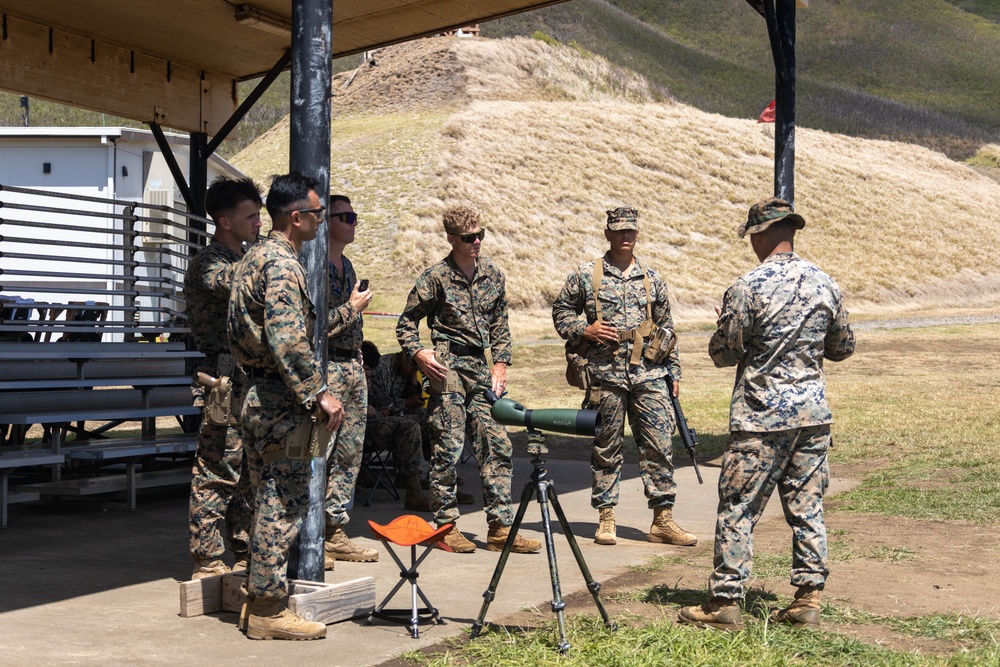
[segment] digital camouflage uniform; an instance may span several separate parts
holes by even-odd
[[[329,293],[328,339],[329,353],[327,381],[330,394],[340,400],[344,409],[344,418],[330,445],[330,452],[327,459],[326,524],[327,532],[348,522],[347,506],[350,502],[354,491],[361,462],[365,435],[368,398],[367,384],[360,357],[360,349],[363,338],[363,316],[351,305],[349,299],[358,278],[348,257],[343,257],[344,271],[340,272],[333,262],[329,263],[330,288]]]
[[[400,346],[411,359],[422,347],[418,327],[420,320],[426,318],[439,363],[458,373],[459,391],[443,393],[431,388],[428,410],[428,425],[431,436],[430,488],[435,521],[440,525],[456,521],[460,515],[457,505],[457,467],[467,435],[474,446],[474,452],[479,462],[484,494],[484,504],[488,522],[510,527],[513,520],[511,501],[512,448],[505,429],[493,419],[484,392],[492,387],[491,367],[482,351],[491,350],[493,363],[511,363],[512,358],[504,275],[488,258],[479,258],[474,276],[471,281],[449,256],[422,273],[409,294],[405,308],[398,321],[396,332]]]
[[[308,510],[311,461],[282,457],[271,463],[264,463],[263,454],[284,448],[284,438],[307,418],[307,405],[327,387],[314,353],[311,334],[315,325],[314,307],[308,295],[304,270],[291,244],[278,232],[273,232],[253,246],[237,267],[228,314],[228,330],[234,356],[249,375],[240,403],[245,447],[256,497],[251,563],[247,584],[248,596],[258,599],[282,600],[288,596],[287,575],[288,548],[298,533],[301,520]]]
[[[404,414],[405,402],[401,397],[410,382],[396,371],[396,354],[381,356],[373,372],[369,390],[369,404],[378,414],[368,416],[366,436],[376,448],[388,450],[392,456],[398,479],[404,480],[422,474],[421,430],[419,421]]]
[[[630,339],[614,347],[589,344],[584,355],[591,381],[601,385],[599,408],[603,425],[594,441],[592,455],[592,506],[598,510],[618,505],[625,418],[628,414],[640,458],[640,472],[649,509],[673,508],[676,494],[671,438],[675,425],[665,378],[668,372],[679,382],[681,375],[677,346],[662,363],[655,364],[643,357],[637,366],[630,363],[634,342]],[[603,272],[600,286],[601,318],[620,331],[637,329],[647,317],[647,297],[642,277],[648,276],[652,321],[661,327],[673,329],[667,286],[654,270],[644,266],[637,258],[626,276],[607,257],[602,258]],[[593,281],[595,262],[588,262],[569,275],[563,288],[553,304],[553,319],[556,330],[572,347],[582,340],[584,329],[597,320]]]
[[[828,483],[831,412],[826,399],[823,360],[841,361],[852,354],[856,345],[841,294],[834,281],[812,264],[791,253],[773,254],[727,289],[717,330],[710,340],[709,353],[717,367],[738,365],[730,412],[730,440],[723,458],[719,487],[720,498],[715,541],[714,570],[710,578],[710,591],[716,597],[733,599],[742,597],[753,559],[752,532],[774,488],[778,488],[786,520],[793,531],[792,585],[823,588],[827,574],[827,546],[822,502]]]
[[[252,493],[249,476],[245,474],[242,438],[239,425],[228,427],[210,424],[203,419],[199,430],[197,452],[192,472],[192,481],[189,505],[190,553],[195,560],[211,560],[220,558],[225,548],[217,523],[224,518],[231,547],[238,559],[248,552],[250,524],[252,520]],[[219,241],[213,240],[192,259],[184,279],[186,310],[196,349],[206,355],[197,361],[193,373],[203,372],[213,377],[230,374],[234,395],[239,391],[240,374],[219,366],[219,355],[230,351],[226,327],[226,315],[234,269],[241,256]],[[196,382],[191,386],[195,406],[204,408],[204,388]]]

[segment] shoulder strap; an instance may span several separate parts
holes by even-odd
[[[603,274],[603,257],[596,259],[594,263],[593,282],[593,288],[595,303],[596,318],[599,322],[601,319],[601,304],[598,295]],[[648,275],[637,258],[635,263],[642,273],[642,279],[647,299],[646,307],[647,313],[647,319],[652,320],[651,309],[652,300]]]
[[[594,263],[593,282],[593,291],[595,303],[596,319],[597,321],[601,321],[601,303],[598,295],[603,274],[603,256],[596,259]]]

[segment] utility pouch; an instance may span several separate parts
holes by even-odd
[[[449,368],[444,379],[437,380],[432,378],[428,378],[431,391],[438,394],[451,393],[460,391],[461,384],[459,376],[457,371]],[[439,363],[443,364],[447,354],[450,354],[449,343],[438,343],[435,349],[435,357]]]
[[[589,345],[586,339],[581,337],[580,341],[574,345],[567,343],[566,348],[566,357],[567,365],[565,373],[566,380],[569,385],[576,388],[587,390],[590,384],[589,375],[587,369],[587,361],[584,355]]]
[[[325,413],[317,403],[303,422],[286,436],[284,454],[291,460],[307,461],[319,456],[326,456],[328,445],[334,433],[326,429],[325,424],[327,418]]]
[[[595,406],[599,406],[602,395],[602,387],[599,385],[592,385],[586,386],[585,405]]]
[[[209,424],[220,426],[234,426],[238,421],[233,410],[233,390],[230,377],[226,376],[214,378],[200,371],[197,375],[197,382],[208,390],[205,397],[204,418]]]
[[[676,344],[676,335],[670,328],[655,327],[649,342],[645,350],[644,355],[645,359],[656,364],[661,363],[671,352]]]

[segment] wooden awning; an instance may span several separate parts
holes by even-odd
[[[0,0],[3,27],[0,36],[0,89],[188,131],[215,134],[237,106],[235,83],[270,71],[290,46],[291,0],[255,0],[252,4],[221,0]],[[333,57],[347,55],[556,3],[564,0],[334,0]]]

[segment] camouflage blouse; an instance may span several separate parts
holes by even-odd
[[[314,355],[311,333],[315,325],[314,307],[308,294],[304,270],[291,244],[278,232],[273,231],[251,248],[237,267],[228,313],[228,332],[236,362],[247,368],[261,369],[265,373],[278,373],[298,404],[302,405],[325,389],[326,382]]]
[[[412,358],[422,347],[418,326],[421,319],[426,317],[433,344],[446,341],[484,349],[491,349],[493,362],[511,364],[512,353],[504,277],[499,268],[487,258],[480,258],[473,279],[469,279],[450,256],[427,269],[417,280],[408,297],[406,305],[398,321],[396,332],[400,347]]]
[[[362,314],[353,308],[349,300],[357,279],[356,273],[350,260],[345,255],[343,259],[344,271],[340,272],[333,262],[328,262],[330,283],[329,291],[328,338],[328,345],[332,348],[344,350],[360,350],[363,339],[363,321]]]
[[[649,279],[652,321],[658,326],[673,329],[667,285],[654,270],[643,265],[637,258],[626,276],[606,256],[602,258],[603,268],[599,295],[602,319],[621,331],[636,329],[647,317],[647,297],[642,277],[644,273]],[[662,363],[654,364],[643,357],[639,365],[630,365],[632,342],[626,342],[615,346],[600,346],[590,343],[584,355],[588,362],[588,370],[595,379],[606,385],[625,387],[665,377],[668,370],[676,381],[682,379],[677,346]],[[584,329],[597,320],[594,296],[593,278],[595,261],[579,266],[576,271],[569,275],[563,288],[553,303],[552,314],[555,327],[561,337],[573,346],[582,340]]]
[[[709,353],[717,367],[737,365],[737,375],[731,403],[730,431],[778,431],[832,423],[832,414],[826,398],[823,360],[840,361],[849,357],[855,350],[855,340],[839,288],[833,280],[814,265],[791,253],[779,253],[769,257],[759,266],[738,279],[726,292],[717,330],[709,342]]]
[[[187,316],[197,350],[205,354],[214,366],[214,359],[219,353],[230,351],[226,327],[226,316],[230,295],[230,290],[236,264],[240,258],[238,254],[214,238],[209,245],[201,250],[192,258],[184,278],[184,292]],[[215,375],[214,367],[208,373]]]

